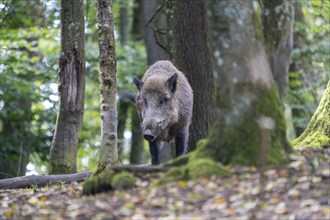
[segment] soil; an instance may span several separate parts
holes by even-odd
[[[301,150],[298,154],[290,155],[290,163],[284,166],[267,169],[260,179],[260,172],[254,167],[229,167],[235,174],[227,178],[212,176],[190,181],[180,181],[161,184],[157,181],[162,174],[158,173],[141,175],[132,189],[121,191],[110,191],[91,196],[82,196],[82,184],[74,183],[67,185],[63,184],[50,187],[7,190],[0,190],[0,219],[156,219],[160,218],[167,219],[261,219],[291,219],[326,220],[330,219],[330,149],[321,149],[317,150]]]

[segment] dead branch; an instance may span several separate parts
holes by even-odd
[[[26,188],[34,186],[41,187],[48,185],[52,185],[66,183],[77,182],[81,182],[93,175],[94,171],[86,171],[81,173],[69,174],[48,175],[44,175],[38,176],[39,175],[24,176],[12,178],[4,179],[0,180],[0,189],[11,189]],[[134,174],[141,173],[167,172],[171,167],[154,166],[146,165],[125,165],[121,166],[112,167],[111,169],[118,172],[121,171],[125,171],[130,172]]]
[[[72,174],[46,175],[37,176],[39,175],[24,176],[12,178],[4,179],[0,180],[0,189],[12,189],[25,188],[30,187],[35,185],[36,186],[40,187],[48,185],[53,185],[61,183],[68,183],[76,181],[76,182],[80,182],[85,180],[89,177],[95,172],[92,171],[88,171],[84,172]]]
[[[120,166],[112,167],[112,170],[117,171],[125,171],[130,172],[135,174],[136,173],[146,173],[161,172],[165,172],[169,171],[172,167],[167,166],[167,167],[160,166],[142,165],[124,165]]]

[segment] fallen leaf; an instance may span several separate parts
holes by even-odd
[[[288,192],[288,195],[292,197],[298,197],[300,195],[300,191],[296,190],[298,189],[292,188],[294,189],[290,189]]]
[[[218,198],[220,199],[216,199],[214,203],[218,205],[221,205],[225,203],[226,202],[225,198]]]
[[[235,214],[236,213],[235,209],[231,208],[228,208],[227,211],[228,214],[231,215]]]
[[[43,201],[47,201],[49,199],[45,196],[43,196],[39,198],[41,199],[39,200]]]
[[[299,170],[302,165],[303,165],[303,161],[299,160],[295,161],[294,161],[289,164],[289,167],[295,169],[295,170]]]
[[[280,202],[279,204],[275,206],[274,211],[276,214],[284,214],[288,213],[288,208],[287,208],[285,203],[284,202]]]
[[[15,211],[12,210],[8,211],[5,213],[6,217],[11,218],[13,216],[14,212]]]
[[[302,208],[309,206],[319,205],[319,202],[313,199],[308,199],[301,201],[300,206]]]
[[[179,181],[178,180],[177,185],[181,187],[186,187],[187,185],[187,181]]]
[[[28,201],[28,203],[33,204],[37,204],[39,200],[37,200],[39,199],[35,197],[31,197]]]

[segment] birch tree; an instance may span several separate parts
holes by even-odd
[[[116,101],[116,64],[115,49],[114,28],[112,8],[112,0],[97,0],[96,4],[97,6],[97,22],[99,37],[99,70],[100,92],[101,96],[100,101],[101,123],[101,143],[100,158],[98,166],[99,171],[107,167],[119,164],[117,146],[117,124]]]

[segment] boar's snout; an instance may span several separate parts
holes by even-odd
[[[154,141],[156,138],[156,136],[152,134],[153,133],[149,130],[146,130],[143,135],[143,138],[147,140],[148,141]]]

